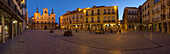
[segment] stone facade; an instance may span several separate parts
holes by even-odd
[[[55,15],[53,11],[53,10],[52,8],[52,12],[50,15],[47,8],[44,8],[43,10],[43,14],[41,15],[38,11],[38,7],[37,10],[34,14],[34,18],[32,18],[33,20],[33,26],[32,24],[33,28],[31,29],[36,30],[51,30],[55,29]]]
[[[0,0],[0,42],[1,40],[4,44],[6,42],[4,41],[8,38],[14,38],[14,36],[16,36],[20,34],[25,30],[26,30],[27,23],[26,23],[28,18],[27,3],[27,1],[25,0]]]
[[[76,10],[72,11],[67,11],[67,13],[61,16],[60,19],[60,27],[63,29],[70,30],[74,30],[76,29],[81,30],[85,30],[85,31],[89,30],[93,30],[93,31],[95,30],[102,29],[106,31],[110,30],[111,29],[117,30],[118,28],[118,8],[117,6],[113,6],[105,7],[107,6],[102,6],[96,7],[98,6],[93,6],[92,8],[88,8],[90,7],[82,9],[78,8]]]
[[[141,19],[139,15],[140,15],[140,9],[135,7],[127,7],[124,9],[123,20],[123,29],[127,31],[128,30],[141,30],[142,29],[141,24]]]
[[[170,31],[170,4],[169,6],[170,1],[168,0],[147,0],[142,6],[142,17],[143,15],[142,19],[143,25],[144,25],[143,30],[149,31],[162,32],[169,33]]]

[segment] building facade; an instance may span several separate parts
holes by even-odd
[[[150,31],[160,32],[169,33],[170,31],[170,0],[147,0],[142,6],[142,18],[143,26],[143,30]]]
[[[123,20],[123,29],[127,31],[128,30],[142,30],[141,21],[140,12],[140,8],[132,7],[127,7],[124,9]]]
[[[37,10],[34,14],[34,17],[32,18],[33,20],[32,19],[33,23],[32,28],[34,30],[54,30],[55,28],[55,16],[56,16],[53,11],[53,8],[52,11],[49,15],[48,9],[46,8],[43,9],[43,14],[41,15],[38,10],[38,7]]]
[[[93,30],[93,31],[95,30],[102,29],[106,31],[112,29],[113,29],[117,30],[118,28],[118,7],[116,6],[111,6],[107,7],[103,6],[96,7],[98,6],[93,6],[92,8],[88,8],[90,7],[82,9],[78,8],[76,10],[72,11],[67,11],[67,13],[61,16],[60,19],[60,27],[63,29],[70,30],[74,30],[76,29],[81,30],[85,30],[85,31],[89,30]]]
[[[26,0],[0,0],[0,41],[4,43],[6,42],[4,41],[8,38],[14,38],[14,36],[16,36],[20,34],[25,30],[26,30],[27,22],[26,24],[28,17],[27,5],[26,7],[27,3]]]

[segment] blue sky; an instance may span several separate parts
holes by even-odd
[[[123,13],[125,7],[138,7],[138,6],[143,4],[146,0],[27,0],[27,5],[29,17],[32,17],[34,14],[36,10],[38,4],[39,12],[43,12],[43,8],[48,8],[50,13],[51,13],[52,8],[53,6],[54,12],[56,15],[56,22],[59,23],[59,17],[68,11],[71,11],[77,9],[75,8],[80,8],[93,7],[94,5],[99,6],[118,6],[119,10],[118,8],[119,12],[119,19],[122,19]]]

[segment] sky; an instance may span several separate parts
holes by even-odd
[[[124,8],[127,7],[138,7],[138,6],[143,4],[146,0],[27,0],[27,5],[28,13],[29,17],[32,17],[36,11],[37,6],[38,8],[40,13],[44,12],[43,11],[43,8],[48,8],[49,13],[51,13],[53,7],[54,11],[55,15],[56,13],[56,22],[59,23],[59,17],[66,13],[68,11],[72,11],[78,9],[76,8],[80,8],[93,7],[94,5],[97,6],[118,6],[119,14],[119,19],[122,20]]]

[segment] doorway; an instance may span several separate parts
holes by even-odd
[[[45,30],[47,30],[47,26],[45,24],[44,29]]]

